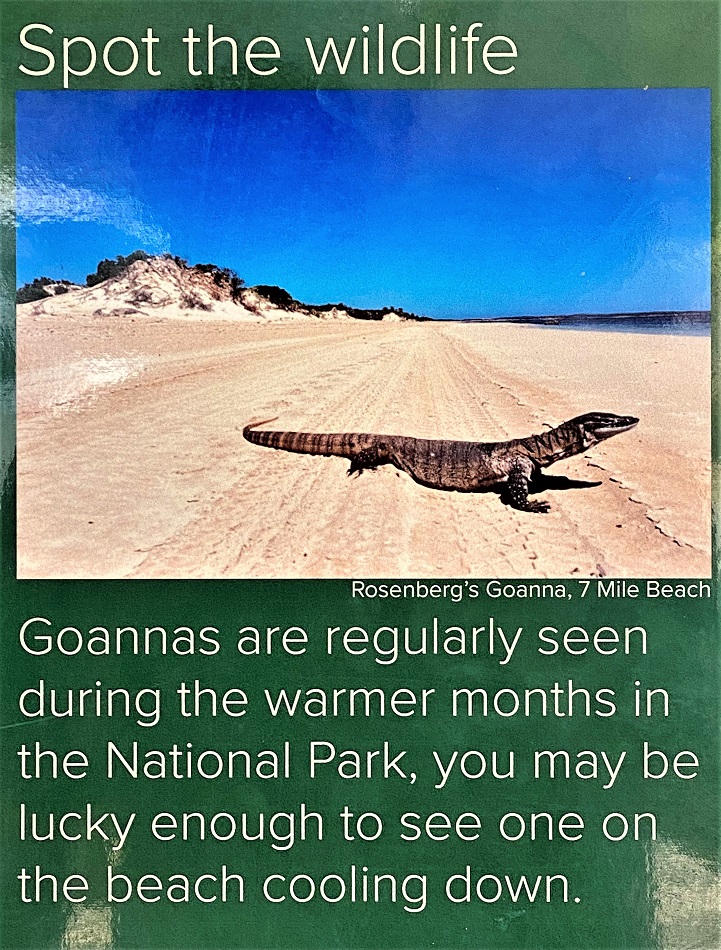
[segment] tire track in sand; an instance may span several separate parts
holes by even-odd
[[[345,480],[346,460],[317,458],[270,451],[244,442],[238,428],[239,476],[177,534],[150,551],[134,570],[134,575],[173,576],[284,576],[336,576],[344,571],[349,543],[355,553],[354,560],[371,568],[376,555],[382,557],[388,545],[383,543],[383,505],[364,503],[361,483],[368,485],[372,478]],[[327,354],[325,364],[320,366],[317,352],[305,353],[294,348],[285,354],[284,386],[273,399],[267,392],[262,403],[247,411],[245,419],[279,416],[277,427],[315,431],[376,430],[382,421],[383,407],[403,385],[414,355],[404,339],[387,340],[382,327],[371,327],[364,337]]]
[[[117,387],[108,386],[74,410],[18,418],[19,490],[18,543],[22,577],[215,577],[592,576],[599,573],[644,576],[700,576],[709,573],[704,554],[665,537],[621,484],[606,480],[599,488],[547,493],[554,511],[546,516],[506,508],[495,493],[464,494],[426,489],[389,466],[355,479],[345,479],[346,461],[271,451],[245,442],[240,429],[248,420],[278,416],[277,428],[317,431],[368,431],[488,441],[524,435],[567,418],[569,405],[602,402],[607,381],[554,379],[556,352],[530,370],[509,349],[499,356],[497,341],[508,347],[528,338],[515,328],[486,330],[452,325],[318,324],[310,322],[279,327],[184,326],[182,335],[163,328],[175,350],[160,347],[159,328],[135,325],[129,338],[144,367],[142,374]],[[649,444],[630,441],[557,464],[552,473],[592,481],[596,458],[611,472],[628,470],[638,454],[635,479],[660,495],[658,467],[643,469]],[[64,327],[69,353],[87,352],[86,328]],[[58,476],[57,459],[74,476],[72,493]],[[685,452],[695,458],[697,444],[689,435]]]

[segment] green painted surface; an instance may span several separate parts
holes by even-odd
[[[472,605],[407,604],[362,609],[350,603],[348,584],[175,583],[104,584],[22,585],[35,614],[88,630],[94,625],[218,626],[223,649],[217,658],[27,657],[16,647],[13,634],[29,614],[25,604],[6,611],[7,638],[3,722],[17,723],[16,696],[20,684],[87,688],[95,685],[163,688],[171,696],[180,680],[247,691],[251,711],[245,718],[198,721],[165,712],[153,729],[125,720],[44,720],[4,731],[5,775],[17,773],[14,752],[21,741],[65,751],[82,747],[100,770],[96,778],[4,782],[4,946],[57,947],[68,924],[68,905],[22,906],[16,898],[18,865],[86,874],[102,892],[108,853],[102,843],[15,843],[19,802],[40,813],[82,810],[90,800],[99,811],[138,812],[137,824],[114,866],[128,876],[217,873],[223,864],[246,877],[246,902],[205,906],[118,904],[112,911],[112,944],[119,947],[431,947],[626,948],[682,946],[689,933],[704,933],[713,948],[718,919],[706,901],[718,852],[717,647],[710,601],[676,603],[578,602],[578,584],[566,582],[575,599],[527,604],[481,599]],[[634,681],[667,687],[673,699],[669,720],[649,720],[621,712],[612,718],[583,716],[584,699],[576,698],[572,717],[392,717],[272,720],[262,715],[263,689],[325,687],[436,688],[441,709],[452,686],[498,690],[566,686],[571,678],[576,689],[614,689],[619,707],[631,708]],[[487,625],[490,616],[507,629],[525,628],[513,661],[504,668],[486,654],[462,658],[408,657],[386,667],[364,658],[322,658],[322,638],[313,636],[307,658],[240,657],[234,647],[240,625],[276,626],[288,618],[312,633],[337,624],[407,624],[415,632],[435,616],[445,625]],[[259,812],[298,811],[302,802],[333,817],[346,805],[354,812],[377,811],[387,822],[388,836],[366,844],[344,844],[332,822],[322,845],[312,839],[276,853],[267,842],[158,843],[146,832],[148,822],[158,812],[248,813],[253,827]],[[110,782],[103,776],[108,739],[128,755],[131,740],[142,750],[180,748],[278,750],[289,738],[293,752],[291,780],[250,778],[134,780],[123,771]],[[261,882],[270,873],[348,874],[352,864],[374,872],[428,875],[428,908],[420,914],[405,912],[400,904],[322,903],[269,905],[258,900]],[[443,898],[444,880],[471,865],[473,875],[566,874],[571,885],[569,903],[479,902],[454,906]],[[642,622],[649,634],[648,655],[556,658],[539,655],[534,634],[542,626],[622,627]],[[375,749],[388,739],[420,776],[415,786],[397,778],[347,780],[328,768],[328,778],[308,779],[306,764],[309,742],[329,739],[340,749]],[[617,782],[574,779],[534,780],[529,767],[533,749],[628,753]],[[504,812],[581,813],[587,828],[581,841],[502,842],[494,827]],[[455,750],[516,750],[517,777],[466,779],[455,774],[441,791],[433,789],[432,750],[446,758]],[[485,826],[478,841],[400,843],[398,819],[405,812],[427,813],[479,813]],[[668,754],[696,750],[702,763],[696,779],[639,780],[643,740]],[[658,840],[606,842],[598,829],[609,813],[653,812],[658,818]],[[498,773],[507,772],[505,751],[499,758]],[[696,902],[687,922],[680,908]]]
[[[720,946],[717,894],[719,789],[719,666],[717,594],[702,600],[580,600],[577,582],[567,582],[572,600],[363,603],[351,600],[348,582],[17,582],[14,578],[14,508],[12,391],[3,396],[2,602],[2,890],[0,944],[4,948],[88,947],[413,948],[708,948]],[[57,75],[28,82],[16,72],[16,31],[27,22],[47,22],[60,35],[83,34],[101,43],[114,34],[137,35],[151,24],[160,37],[178,39],[187,26],[208,23],[236,35],[272,34],[284,50],[277,88],[312,88],[301,37],[348,33],[383,19],[390,33],[420,22],[485,20],[517,40],[521,54],[513,78],[476,77],[474,84],[500,87],[672,85],[711,86],[717,97],[718,7],[705,3],[515,2],[476,4],[314,3],[4,3],[1,12],[3,181],[11,180],[14,88],[61,88]],[[272,720],[258,713],[264,687],[433,688],[445,698],[451,686],[521,689],[569,681],[577,687],[614,689],[625,710],[614,716],[453,718],[449,716]],[[144,904],[135,900],[108,908],[102,896],[109,844],[101,842],[18,842],[19,803],[43,814],[93,809],[137,814],[136,825],[112,867],[127,876],[217,873],[223,864],[246,879],[245,903]],[[160,688],[172,695],[180,680],[248,691],[251,713],[242,718],[188,719],[166,708],[158,725],[149,729],[124,718],[20,720],[17,695],[43,678],[48,686]],[[415,630],[438,616],[443,624],[523,626],[527,634],[507,668],[487,657],[409,657],[384,667],[368,658],[322,657],[322,635],[327,625],[406,625]],[[47,617],[57,626],[218,627],[223,651],[214,657],[147,657],[29,656],[18,646],[18,627],[31,616]],[[103,767],[106,742],[139,742],[143,750],[168,748],[278,750],[288,739],[296,757],[290,779],[106,780]],[[146,830],[157,812],[260,813],[298,810],[302,802],[328,816],[325,838],[276,851],[266,842],[159,843]],[[351,864],[374,873],[423,874],[428,878],[427,908],[420,914],[403,910],[403,901],[269,904],[260,900],[260,884],[268,874],[348,875]],[[311,740],[330,740],[340,749],[378,749],[386,739],[417,768],[419,781],[310,779],[303,768]],[[443,899],[443,882],[471,865],[472,875],[563,874],[570,881],[569,902],[474,901],[455,905]],[[647,655],[544,658],[531,638],[546,623],[560,628],[643,625],[650,635]],[[611,789],[594,780],[533,780],[526,765],[532,749],[627,751],[628,763]],[[433,789],[432,752],[510,750],[516,750],[520,773],[514,781],[452,778],[442,790]],[[493,826],[505,812],[580,812],[587,823],[582,841],[501,841]],[[37,865],[57,875],[80,873],[92,880],[89,905],[24,904],[19,900],[17,869]],[[401,813],[481,814],[484,828],[478,841],[400,842],[397,821]],[[17,749],[38,742],[61,752],[84,748],[95,767],[84,781],[19,778]],[[306,657],[240,657],[234,646],[240,625],[285,626],[293,623],[312,633]],[[698,778],[639,779],[642,742],[671,754],[691,748],[701,759]],[[609,842],[597,831],[605,814],[651,812],[658,818],[658,840]],[[389,831],[375,843],[344,843],[330,818],[345,807],[382,814]],[[3,252],[3,356],[5,380],[13,378],[13,243],[6,219]],[[636,718],[629,711],[634,681],[670,690],[672,714],[667,720]],[[166,45],[162,78],[145,87],[201,88],[204,80],[191,81]],[[349,75],[337,85],[393,88],[394,79]],[[129,88],[98,73],[87,88]],[[401,85],[411,88],[425,81],[408,78]]]

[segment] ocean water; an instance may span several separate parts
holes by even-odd
[[[711,315],[709,311],[686,311],[682,312],[656,312],[629,314],[586,314],[553,316],[498,318],[485,318],[468,322],[506,322],[560,329],[578,329],[594,331],[605,331],[673,335],[709,336],[711,331]]]

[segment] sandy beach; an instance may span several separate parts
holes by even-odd
[[[22,578],[421,577],[708,576],[710,572],[710,341],[706,338],[576,331],[513,325],[381,322],[299,319],[284,321],[176,320],[46,313],[26,304],[18,309],[18,576]],[[346,461],[277,452],[244,442],[240,429],[247,421],[278,416],[273,428],[319,431],[361,431],[492,442],[527,435],[594,409],[640,416],[639,427],[555,466],[548,473],[603,483],[597,487],[543,493],[553,510],[545,515],[520,512],[503,505],[496,493],[464,494],[426,489],[389,466],[348,480]]]

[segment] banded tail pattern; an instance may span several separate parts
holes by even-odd
[[[243,429],[243,435],[246,440],[257,445],[298,453],[325,456],[338,456],[353,460],[362,452],[373,448],[377,437],[371,434],[355,433],[322,433],[283,431],[257,431],[257,427],[273,422],[276,418],[247,424]]]

